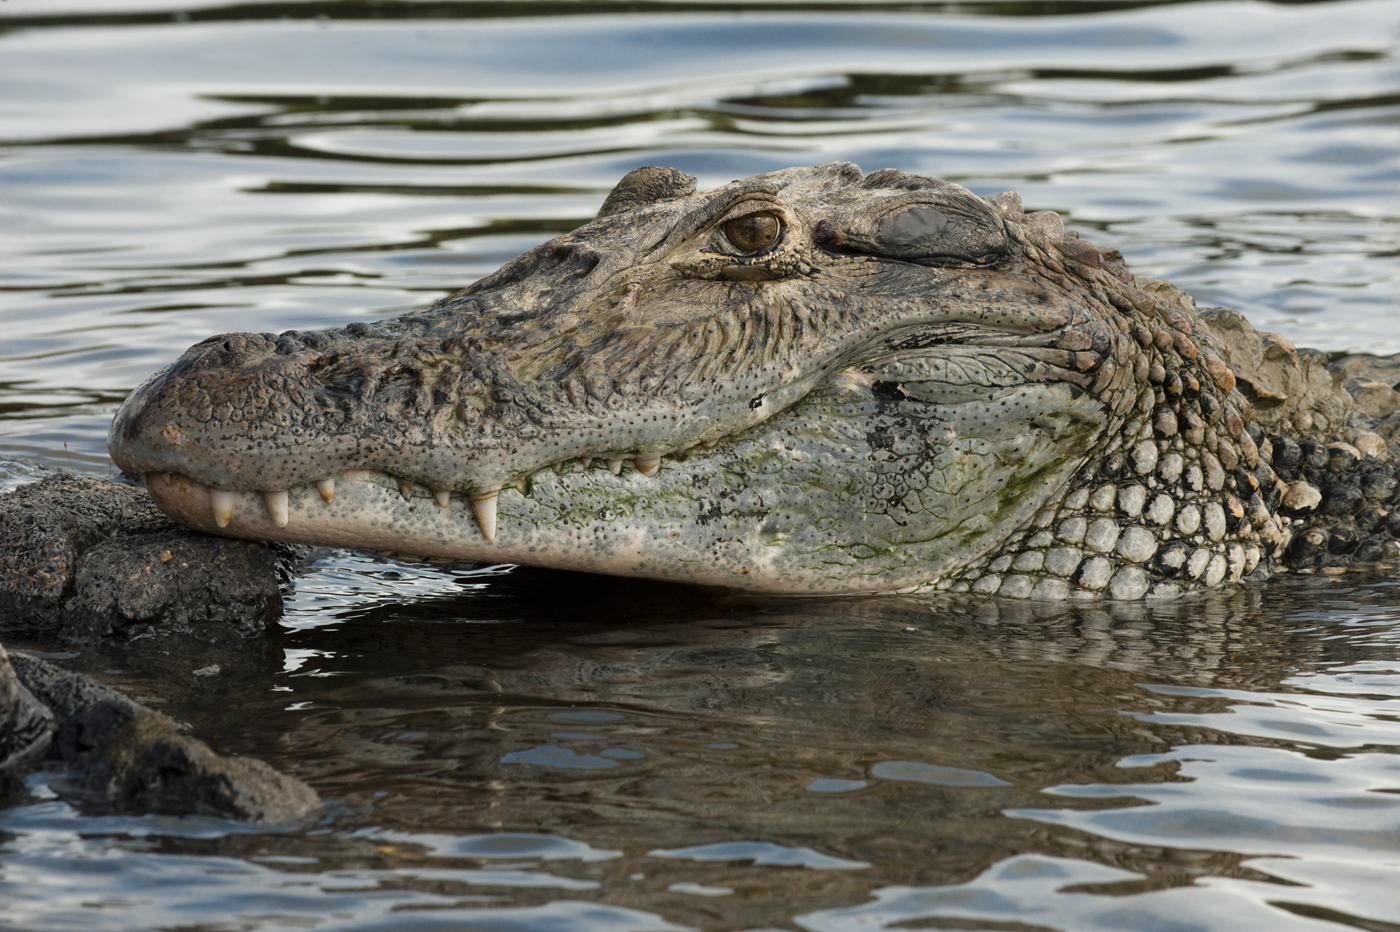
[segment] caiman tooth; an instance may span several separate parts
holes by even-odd
[[[550,468],[555,474],[559,474],[561,471],[563,465],[562,461],[557,463],[551,464]]]
[[[326,503],[332,503],[335,498],[335,491],[336,481],[334,477],[318,480],[315,484],[321,496]]]
[[[264,502],[270,518],[275,525],[280,528],[286,527],[289,519],[288,508],[288,493],[285,489],[280,491],[263,491]]]
[[[497,525],[497,503],[499,488],[488,492],[471,494],[469,498],[473,512],[483,536],[489,541],[495,540]]]
[[[593,459],[590,455],[586,457],[581,457],[580,460],[581,467],[586,470],[590,467]]]
[[[432,493],[435,500],[439,507],[446,509],[450,504],[450,498],[451,492],[447,489],[434,489]]]
[[[645,476],[649,478],[654,477],[657,473],[661,457],[657,455],[658,456],[638,457],[634,460],[637,470]]]
[[[407,501],[411,499],[415,487],[413,482],[402,479],[397,480],[398,489],[402,497]]]
[[[210,489],[210,498],[212,513],[216,524],[220,527],[227,527],[233,514],[235,498],[235,493],[231,491],[214,490]]]
[[[526,477],[522,475],[516,478],[515,482],[515,486],[522,496],[528,495],[528,485]]]
[[[619,475],[623,464],[624,460],[620,458],[609,458],[604,460],[609,471],[614,475]]]

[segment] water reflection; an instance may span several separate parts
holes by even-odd
[[[819,929],[907,927],[910,922],[1019,923],[1035,928],[1259,927],[1310,928],[1343,915],[1380,923],[1396,915],[1388,876],[1400,855],[1400,764],[1392,753],[1400,614],[1391,608],[1395,584],[1302,579],[1167,604],[1079,608],[968,600],[741,601],[677,587],[524,569],[409,566],[328,552],[312,565],[275,651],[248,658],[216,683],[182,691],[165,678],[130,672],[117,679],[233,750],[260,755],[314,783],[336,806],[324,829],[257,849],[310,862],[252,861],[240,868],[247,884],[286,891],[292,881],[266,872],[304,874],[293,913],[335,892],[398,890],[384,902],[439,910],[468,926],[483,918],[461,896],[489,895],[503,922],[544,923],[548,903],[563,928],[785,926]],[[53,803],[9,815],[10,853],[35,870],[75,871],[70,840],[40,856],[26,819],[57,817]],[[205,847],[200,857],[249,857],[243,833]],[[330,598],[377,584],[403,587],[396,599]],[[166,857],[178,842],[160,830],[141,835]],[[111,654],[76,661],[111,670]],[[380,907],[344,906],[363,920]],[[132,850],[118,830],[105,845]]]

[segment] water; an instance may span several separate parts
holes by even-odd
[[[1400,929],[1400,599],[1387,579],[1291,580],[1168,606],[1078,610],[892,600],[744,603],[673,587],[503,567],[433,569],[326,551],[303,574],[281,629],[199,679],[162,665],[158,644],[82,651],[64,661],[147,698],[223,751],[255,754],[311,782],[331,804],[317,824],[273,831],[208,820],[80,814],[34,778],[34,800],[0,812],[0,929],[1256,929]],[[1391,1],[1302,3],[721,3],[333,2],[235,4],[173,0],[6,0],[0,15],[0,485],[55,467],[106,475],[105,425],[125,394],[191,343],[222,330],[314,329],[416,309],[591,216],[614,181],[638,164],[676,165],[710,186],[769,169],[837,159],[949,177],[984,195],[1015,187],[1031,208],[1057,208],[1091,240],[1121,249],[1134,269],[1245,312],[1257,326],[1330,351],[1400,352],[1400,6]]]

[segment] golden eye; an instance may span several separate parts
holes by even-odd
[[[772,246],[778,239],[782,228],[779,218],[771,213],[756,213],[726,221],[722,226],[723,232],[729,243],[742,253],[753,254]]]

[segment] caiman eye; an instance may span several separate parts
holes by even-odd
[[[782,228],[781,222],[775,214],[763,212],[751,214],[726,221],[722,226],[724,236],[735,249],[744,254],[754,254],[770,247],[778,241]]]

